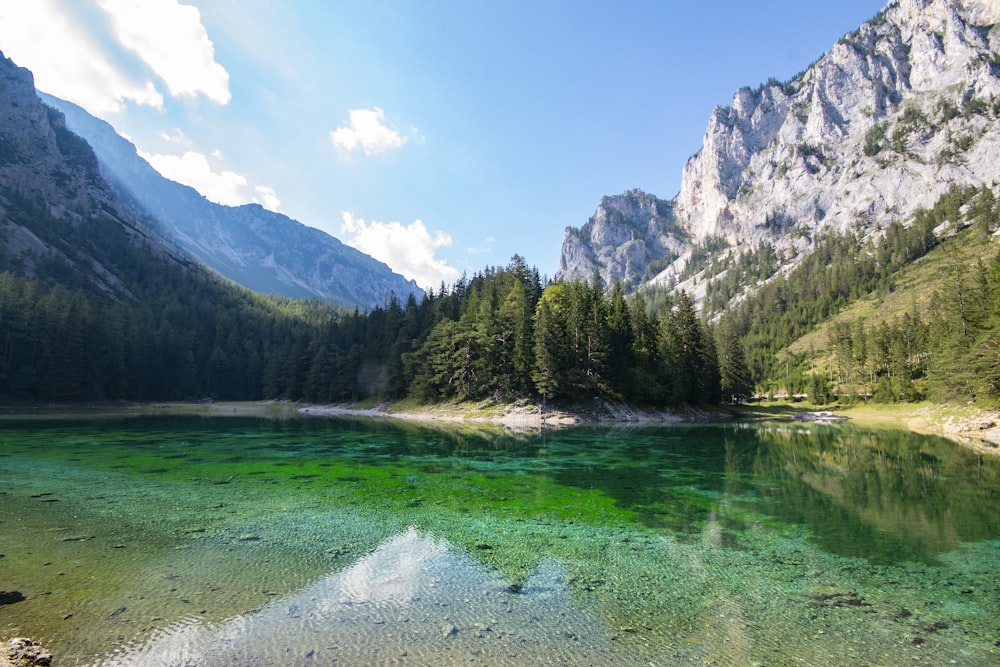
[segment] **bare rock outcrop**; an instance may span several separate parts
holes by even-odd
[[[629,288],[649,277],[651,266],[655,274],[656,262],[665,264],[687,251],[686,234],[677,222],[673,212],[673,203],[635,189],[620,195],[603,197],[591,219],[581,228],[567,228],[564,239],[557,278],[569,280],[590,280],[596,269],[607,288],[619,279]]]

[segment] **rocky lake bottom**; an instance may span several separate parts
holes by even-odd
[[[368,419],[149,418],[1,421],[0,431],[0,601],[0,639],[27,635],[55,653],[54,665],[313,665],[328,664],[765,665],[990,665],[1000,663],[1000,464],[942,439],[841,425],[743,424],[568,428],[527,434],[446,429]]]

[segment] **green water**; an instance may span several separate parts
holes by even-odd
[[[939,439],[841,426],[736,425],[576,428],[532,434],[458,433],[374,420],[134,419],[0,422],[0,591],[20,591],[26,599],[0,605],[0,638],[29,635],[56,653],[56,665],[340,665],[374,664],[647,665],[1000,665],[1000,462]]]

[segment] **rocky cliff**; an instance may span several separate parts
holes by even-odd
[[[139,156],[134,145],[118,135],[110,125],[93,117],[76,105],[42,93],[41,100],[65,114],[67,126],[93,146],[107,180],[126,202],[131,203],[137,215],[145,215],[164,237],[222,275],[252,290],[296,298],[315,298],[366,310],[386,303],[393,293],[403,302],[410,293],[422,298],[423,292],[416,284],[395,273],[386,265],[321,231],[255,204],[232,207],[210,202],[193,189],[164,178]]]
[[[634,287],[687,250],[686,235],[674,216],[672,202],[662,200],[636,189],[617,196],[607,196],[602,199],[595,213],[581,229],[569,228],[564,239],[558,277],[569,280],[575,279],[590,280],[596,268],[607,287],[620,279],[626,287]]]
[[[843,39],[809,68],[786,83],[773,81],[754,90],[745,87],[736,92],[731,106],[716,109],[709,120],[702,148],[686,163],[672,211],[692,244],[723,241],[738,252],[767,242],[791,262],[809,252],[816,238],[831,230],[851,230],[863,234],[877,233],[894,220],[905,222],[917,207],[928,207],[952,186],[1000,183],[1000,4],[994,0],[898,0]],[[563,262],[570,268],[573,256],[614,257],[621,246],[579,248],[568,231],[563,247]],[[684,258],[653,279],[662,283],[677,277]],[[617,264],[601,264],[602,274],[623,275]]]
[[[71,283],[125,298],[134,298],[120,278],[121,272],[109,250],[109,239],[145,248],[163,260],[186,266],[190,260],[133,219],[117,195],[103,179],[94,153],[85,141],[67,129],[63,114],[42,104],[36,95],[32,73],[0,55],[0,269],[11,269],[28,276],[36,276],[42,266],[48,275],[59,275]]]

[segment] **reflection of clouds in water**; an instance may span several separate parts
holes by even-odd
[[[501,574],[452,549],[446,541],[433,539],[411,528],[394,536],[347,568],[325,576],[299,592],[213,626],[191,616],[162,629],[142,645],[125,647],[97,664],[103,667],[166,667],[216,665],[303,667],[334,664],[389,664],[399,661],[416,665],[502,664],[513,665],[563,664],[568,665],[641,664],[626,647],[610,641],[605,622],[570,599],[563,564],[544,558],[515,594]]]
[[[332,603],[386,603],[404,605],[415,599],[424,572],[428,563],[448,550],[447,543],[419,536],[415,528],[410,527],[407,531],[396,536],[342,572],[328,577],[319,583],[316,588],[332,588],[321,599],[317,610],[320,614]]]
[[[256,655],[253,664],[281,664],[279,645],[304,647],[308,643],[315,643],[324,623],[342,622],[338,615],[349,617],[351,605],[404,606],[419,598],[420,588],[433,584],[431,573],[436,560],[449,552],[447,542],[420,536],[415,528],[411,527],[381,545],[374,551],[342,571],[328,575],[313,585],[292,596],[269,604],[256,612],[235,617],[219,625],[202,625],[196,618],[184,619],[165,628],[141,646],[122,649],[97,664],[111,666],[141,665],[145,667],[164,665],[212,664],[225,655]],[[266,653],[271,654],[276,662],[260,657]]]

